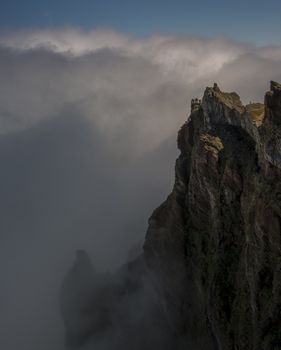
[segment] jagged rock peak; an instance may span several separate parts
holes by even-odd
[[[274,92],[275,91],[281,91],[281,84],[278,83],[274,81],[271,81],[270,84],[270,90]]]
[[[178,136],[178,146],[181,151],[175,166],[175,183],[172,191],[165,202],[155,209],[150,219],[141,258],[127,264],[125,270],[121,269],[112,281],[101,279],[94,275],[89,258],[84,251],[78,251],[74,265],[65,278],[62,288],[62,310],[66,327],[66,343],[78,348],[91,338],[104,333],[106,338],[116,318],[118,326],[118,335],[122,333],[122,346],[115,346],[109,349],[155,349],[180,350],[184,349],[205,350],[280,350],[281,338],[281,256],[281,85],[271,81],[270,89],[265,96],[265,104],[254,103],[244,106],[236,92],[229,93],[221,91],[217,84],[206,88],[202,102],[198,99],[192,99],[193,107],[190,117],[180,130]],[[143,319],[141,329],[139,323],[131,323],[138,311],[146,308],[150,299],[152,307]],[[129,317],[132,305],[136,305],[136,293],[143,301],[143,296],[153,295],[133,311],[133,319]],[[126,344],[129,333],[134,341],[134,346]],[[152,294],[147,293],[147,285],[156,287]],[[164,337],[169,334],[170,344]],[[155,330],[154,325],[160,325],[159,329]]]
[[[213,100],[226,106],[231,109],[234,109],[242,113],[244,112],[245,108],[242,103],[240,99],[240,96],[235,92],[223,92],[218,86],[215,82],[213,87],[207,87],[204,94],[203,101],[208,102],[211,100]]]
[[[244,106],[236,92],[227,93],[220,90],[217,85],[206,88],[201,105],[190,116],[179,132],[178,143],[181,153],[176,162],[175,173],[175,184],[172,192],[164,203],[151,216],[144,246],[144,255],[149,266],[156,272],[165,300],[165,309],[178,336],[185,340],[185,348],[212,350],[267,350],[280,349],[281,339],[281,320],[280,316],[281,298],[281,127],[281,85],[271,81],[270,91],[266,93],[265,104],[254,103]]]

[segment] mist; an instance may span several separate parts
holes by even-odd
[[[166,197],[172,188],[174,165],[177,154],[176,145],[177,131],[188,117],[190,98],[201,97],[205,87],[216,81],[223,90],[237,91],[245,103],[262,100],[269,80],[281,80],[281,47],[256,47],[249,43],[239,43],[223,37],[210,39],[189,36],[159,35],[143,38],[136,38],[109,30],[83,31],[76,28],[0,32],[0,140],[1,184],[0,191],[1,227],[0,268],[1,283],[0,296],[0,348],[7,350],[63,350],[64,331],[59,308],[59,290],[64,277],[74,260],[76,249],[86,249],[98,273],[110,273],[126,263],[132,247],[140,253],[149,215]]]

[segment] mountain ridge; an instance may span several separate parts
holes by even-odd
[[[144,249],[145,255],[151,269],[161,270],[162,281],[170,314],[174,317],[174,324],[180,324],[177,328],[188,339],[193,349],[274,349],[281,346],[281,335],[277,328],[281,325],[278,316],[281,303],[280,226],[281,219],[280,194],[281,183],[280,158],[281,85],[271,81],[271,90],[265,94],[264,113],[258,120],[251,112],[251,106],[243,106],[237,93],[223,93],[215,83],[213,88],[206,88],[201,105],[191,112],[190,118],[179,131],[178,144],[181,153],[176,163],[176,177],[174,189],[166,202],[155,211],[150,219]],[[177,279],[176,286],[168,282]]]
[[[126,278],[122,288],[111,283],[102,288],[103,304],[110,316],[115,305],[131,297],[130,287],[141,284],[142,294],[147,286],[153,286],[153,292],[145,293],[145,303],[150,305],[141,321],[134,324],[144,342],[139,341],[134,332],[126,326],[121,326],[122,342],[113,341],[106,349],[120,349],[125,346],[134,349],[155,349],[161,347],[166,349],[219,350],[264,350],[281,349],[281,257],[281,234],[281,84],[271,81],[270,91],[265,94],[264,104],[254,103],[244,106],[236,92],[228,93],[221,91],[217,84],[206,88],[202,101],[197,99],[192,101],[190,116],[179,131],[177,142],[180,153],[175,166],[175,183],[172,191],[165,202],[155,209],[150,218],[141,257],[133,262],[124,266]],[[88,307],[94,315],[99,314],[99,305],[93,306],[93,299]],[[87,334],[96,337],[96,326],[92,323]],[[106,326],[106,334],[116,328],[110,320]],[[76,348],[83,343],[83,333],[75,335],[82,340],[75,343]],[[77,312],[74,317],[83,321],[83,313]],[[155,324],[159,324],[160,319],[162,324],[154,331]],[[131,305],[122,305],[131,312]],[[63,300],[68,293],[67,289],[62,295]],[[115,296],[114,300],[106,295]]]

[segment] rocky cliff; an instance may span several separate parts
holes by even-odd
[[[266,93],[264,104],[252,104],[243,106],[237,93],[223,93],[216,84],[211,88],[206,89],[201,104],[194,105],[188,122],[183,125],[178,135],[178,146],[181,152],[176,164],[176,176],[174,189],[166,201],[151,216],[144,246],[144,254],[149,267],[155,271],[159,278],[163,290],[166,309],[172,326],[179,337],[185,338],[185,345],[195,349],[245,350],[256,349],[281,349],[281,243],[280,239],[281,205],[281,86],[272,81],[270,91]]]
[[[92,302],[86,306],[87,313],[94,314],[95,318],[87,329],[87,336],[96,334],[97,315],[109,314],[105,330],[112,328],[112,310],[121,304],[126,311],[118,312],[130,319],[135,303],[134,295],[138,289],[138,300],[142,300],[142,308],[147,311],[133,324],[137,331],[127,326],[117,330],[125,339],[130,331],[136,341],[119,343],[114,342],[103,349],[129,348],[133,349],[252,350],[268,350],[281,349],[281,237],[280,233],[281,207],[281,86],[272,81],[270,91],[266,93],[264,104],[255,103],[243,106],[237,93],[222,92],[217,85],[206,89],[202,100],[193,100],[191,114],[180,130],[178,136],[178,147],[181,153],[176,162],[175,173],[175,184],[172,192],[167,199],[151,216],[141,258],[125,267],[126,273],[122,283],[107,282],[98,294],[92,293]],[[142,292],[152,285],[155,292]],[[76,339],[84,339],[82,330]],[[130,300],[130,306],[123,301]],[[83,320],[83,312],[79,317]]]

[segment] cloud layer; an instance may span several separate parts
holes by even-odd
[[[186,36],[156,35],[144,38],[135,38],[108,30],[86,32],[74,28],[24,31],[0,33],[0,133],[1,188],[0,193],[1,223],[0,273],[3,278],[0,299],[2,313],[0,317],[1,330],[0,347],[7,350],[60,349],[59,341],[62,331],[57,308],[57,294],[62,277],[71,262],[76,248],[87,248],[98,270],[111,269],[126,260],[129,248],[143,239],[149,213],[167,196],[173,181],[173,166],[176,155],[176,132],[188,116],[190,98],[201,96],[205,87],[215,81],[225,90],[236,90],[245,102],[262,100],[270,79],[281,81],[281,47],[255,47],[249,44],[233,42],[225,38],[210,39]]]

